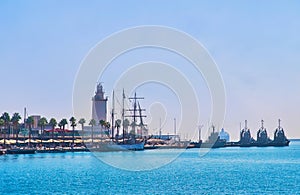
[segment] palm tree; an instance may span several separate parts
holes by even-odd
[[[49,122],[49,126],[50,124],[52,128],[52,139],[54,139],[54,130],[57,124],[57,122],[55,118],[51,118]]]
[[[135,127],[137,126],[136,122],[133,121],[130,125],[132,129],[130,132],[131,132],[131,135],[133,131],[135,135]]]
[[[105,123],[107,123],[103,120],[101,120],[100,119],[99,124],[101,127],[101,131],[100,132],[102,138],[103,132],[103,127],[105,127]]]
[[[118,118],[115,122],[115,126],[117,129],[117,136],[119,139],[119,129],[121,126],[121,122],[123,122],[119,119]]]
[[[4,137],[6,137],[6,132],[9,128],[10,122],[10,117],[8,113],[6,112],[4,112],[1,117],[4,121],[4,128],[5,126],[4,131],[5,129],[4,133]],[[4,140],[5,142],[5,139]]]
[[[89,123],[90,126],[91,124],[92,130],[91,136],[92,142],[93,144],[93,137],[94,131],[94,127],[96,124],[96,123],[95,119],[91,119]]]
[[[63,142],[64,144],[65,134],[65,127],[68,123],[67,118],[66,120],[65,118],[61,120],[59,125],[60,125],[61,128],[62,126],[63,134]]]
[[[5,122],[1,117],[0,120],[0,125],[1,135],[3,135],[3,131],[2,130],[4,129],[1,129],[5,126]],[[3,136],[4,142],[5,145],[5,136]]]
[[[128,128],[130,123],[128,119],[126,119],[123,121],[124,131],[125,129],[128,135]],[[125,132],[122,133],[125,135]]]
[[[41,128],[41,142],[42,142],[44,131],[45,126],[48,122],[46,118],[45,117],[41,117],[43,118],[40,118],[38,122],[38,126],[42,127]]]
[[[19,127],[19,122],[21,119],[21,117],[19,113],[14,113],[11,119],[11,121],[13,124],[14,131],[16,131],[16,142],[18,141],[18,137],[19,131],[20,130]],[[14,133],[13,131],[13,138],[15,134]]]
[[[78,121],[79,125],[80,123],[83,131],[84,129],[84,125],[86,122],[87,121],[83,118],[82,118]]]
[[[72,128],[72,150],[74,146],[75,132],[76,120],[73,116],[69,119],[70,123],[70,124]]]
[[[87,121],[83,118],[81,118],[78,122],[80,125],[81,123],[82,131],[82,136],[84,136],[84,125],[86,122]]]
[[[105,128],[107,131],[106,130],[106,134],[109,138],[109,130],[110,126],[111,126],[109,122],[105,122]]]
[[[27,124],[29,128],[29,132],[28,139],[29,139],[28,146],[31,147],[31,136],[32,126],[34,122],[34,120],[32,116],[28,117],[26,120],[26,124]]]
[[[65,127],[68,123],[67,118],[66,120],[65,118],[60,121],[60,122],[62,126],[63,132],[65,129]]]
[[[59,135],[61,136],[62,129],[62,125],[61,120],[58,124],[60,130],[60,134]]]

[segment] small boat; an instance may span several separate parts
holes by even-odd
[[[203,126],[202,124],[200,127],[199,125],[199,133],[198,131],[199,135],[198,134],[199,137],[197,142],[190,142],[187,148],[187,149],[194,148],[200,148],[202,144],[201,135],[201,130]]]
[[[85,148],[74,148],[69,151],[73,152],[89,152],[89,149]]]
[[[7,149],[5,153],[8,154],[35,154],[36,150],[34,149],[22,149],[16,148],[18,149]]]
[[[187,147],[188,149],[193,148],[200,148],[202,144],[202,140],[201,140],[197,142],[191,142]]]
[[[145,145],[144,148],[145,149],[150,150],[157,149],[160,147],[156,145]]]
[[[46,149],[42,150],[36,150],[37,153],[65,153],[66,151],[62,149]]]
[[[172,144],[168,145],[169,144],[165,145],[162,145],[158,146],[158,149],[187,149],[189,146],[189,142],[187,142],[185,143]]]

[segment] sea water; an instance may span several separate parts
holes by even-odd
[[[130,171],[117,168],[104,163],[92,153],[85,152],[77,153],[38,154],[28,155],[6,155],[0,156],[0,194],[300,194],[300,141],[292,141],[289,147],[243,148],[229,148],[213,149],[205,155],[201,157],[199,155],[199,149],[191,149],[187,150],[180,155],[172,162],[154,170],[142,171]],[[173,152],[173,150],[147,150],[130,153],[122,153],[123,156],[130,155],[137,155],[141,157],[147,157],[151,153],[151,159],[158,161]],[[99,153],[105,157],[117,155],[119,153]]]

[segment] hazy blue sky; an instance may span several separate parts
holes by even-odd
[[[259,128],[259,121],[264,118],[269,132],[273,132],[277,124],[277,120],[280,116],[289,137],[300,137],[300,37],[300,1],[151,1],[9,1],[1,0],[0,5],[0,63],[1,95],[0,112],[22,112],[25,105],[28,109],[29,114],[39,114],[49,117],[70,117],[72,113],[72,93],[74,80],[82,59],[94,45],[112,33],[120,30],[138,25],[165,25],[184,31],[199,40],[207,49],[218,65],[223,76],[227,97],[227,112],[224,126],[231,134],[233,138],[238,138],[239,122],[247,118],[253,133]]]

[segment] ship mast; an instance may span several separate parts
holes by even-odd
[[[261,127],[263,131],[264,127],[264,120],[261,120],[262,127]]]
[[[114,92],[113,90],[112,99],[112,111],[111,115],[112,125],[112,141],[114,138],[114,110],[115,106],[114,97]]]
[[[136,127],[135,129],[136,125],[137,117],[138,117],[136,113],[137,111],[137,100],[140,99],[144,99],[144,97],[137,97],[136,95],[136,91],[134,97],[127,98],[133,100],[134,100],[133,107],[133,109],[129,109],[126,111],[133,111],[133,115],[125,116],[128,117],[133,117],[133,125],[132,125],[134,133],[136,133]],[[140,117],[145,117],[147,116],[140,115]],[[145,109],[140,109],[141,111],[145,111]]]
[[[278,128],[280,131],[281,127],[281,119],[278,119],[278,122],[279,126]]]
[[[125,118],[124,120],[125,114],[124,107],[125,95],[124,90],[123,88],[122,101],[122,124],[123,138],[123,144],[125,140],[125,133],[124,122]]]
[[[141,109],[139,102],[138,101],[139,112],[140,122],[141,134],[141,138],[143,135],[143,131],[145,124],[144,126],[143,120],[142,111],[145,111],[145,109]],[[146,117],[145,115],[144,117]]]

